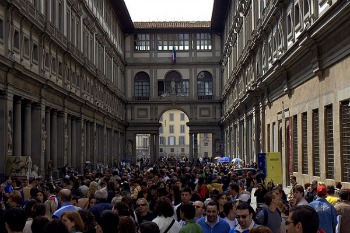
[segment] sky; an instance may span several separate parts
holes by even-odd
[[[162,21],[209,21],[211,20],[213,5],[214,0],[124,0],[127,7],[130,15],[133,22]]]

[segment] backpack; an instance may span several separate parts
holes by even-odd
[[[262,225],[265,226],[267,225],[268,219],[268,213],[267,208],[263,208],[263,209],[259,211],[263,211],[264,215],[264,221]],[[276,210],[280,217],[281,217],[281,213],[279,209],[277,207]]]

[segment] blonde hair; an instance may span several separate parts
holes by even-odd
[[[66,211],[68,212],[63,212],[61,216],[61,218],[62,220],[63,216],[66,216],[70,221],[75,223],[75,225],[74,227],[76,231],[80,231],[83,232],[84,230],[84,223],[80,215],[77,211]]]

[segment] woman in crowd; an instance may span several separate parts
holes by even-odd
[[[169,226],[171,226],[169,230],[168,229],[168,233],[176,233],[180,230],[181,226],[178,221],[177,221],[173,218],[174,214],[174,209],[169,199],[165,197],[161,197],[157,200],[154,212],[158,216],[152,221],[157,224],[159,228],[161,233],[164,233]]]
[[[63,212],[61,216],[61,219],[64,224],[69,232],[70,233],[74,233],[83,232],[84,228],[84,223],[80,215],[77,211],[66,211],[68,212]]]
[[[227,201],[227,196],[224,192],[220,192],[222,193],[219,193],[217,197],[217,201],[219,208],[219,214],[221,218],[224,218],[225,216],[224,210],[224,206]]]

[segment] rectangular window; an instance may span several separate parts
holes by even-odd
[[[182,113],[180,115],[180,121],[185,121],[185,115],[186,114]]]
[[[197,33],[196,36],[196,49],[199,50],[210,50],[212,49],[211,36],[209,33]]]
[[[180,125],[180,133],[185,133],[185,125]]]
[[[174,121],[174,114],[172,113],[169,114],[169,119],[170,121]]]
[[[39,52],[38,46],[34,41],[33,45],[32,54],[32,60],[36,62],[38,62]]]
[[[159,137],[159,144],[161,145],[165,145],[165,137]]]
[[[292,138],[293,148],[293,170],[294,172],[298,172],[298,124],[297,115],[293,116],[292,128],[292,132],[293,136]]]
[[[308,155],[307,151],[308,147],[307,140],[307,113],[305,112],[303,113],[302,114],[302,173],[304,174],[308,174]]]
[[[313,146],[312,144],[313,150],[313,175],[316,176],[320,176],[320,156],[319,137],[319,113],[318,109],[314,109],[316,110],[313,110],[313,131],[312,135],[313,139]]]
[[[329,105],[325,107],[325,138],[326,165],[326,178],[329,179],[334,179],[334,148],[333,119],[333,110],[332,105]]]
[[[185,153],[185,148],[181,148],[181,153]],[[205,153],[207,153],[206,151]]]
[[[51,67],[53,75],[54,74],[56,74],[57,70],[56,62],[56,58],[53,57],[52,60]]]
[[[135,35],[134,38],[135,50],[142,51],[149,51],[150,49],[150,35],[148,34],[137,34],[139,35]]]
[[[173,134],[174,132],[174,125],[169,125],[169,133]]]
[[[30,42],[28,37],[26,36],[24,36],[23,41],[23,54],[25,57],[29,57],[30,53]]]
[[[47,51],[45,54],[44,64],[45,68],[49,69],[50,65],[50,55]]]
[[[173,136],[169,136],[168,139],[168,145],[175,145],[176,144],[176,140],[174,139],[177,139]]]
[[[3,40],[4,38],[4,25],[3,20],[4,19],[0,18],[0,40]]]
[[[19,50],[20,48],[20,33],[16,28],[14,31],[13,44],[13,46],[14,48]]]
[[[348,100],[341,103],[340,115],[341,119],[341,126],[340,124],[341,132],[341,154],[342,162],[341,160],[342,168],[342,179],[341,181],[345,182],[349,182],[350,180],[350,101]]]
[[[179,136],[179,145],[185,145],[185,136]]]
[[[173,152],[175,151],[174,148],[170,148],[170,152],[174,153]]]
[[[159,133],[162,134],[163,134],[163,126],[160,126],[159,129]]]
[[[63,66],[61,61],[58,61],[58,75],[61,76],[62,76],[63,72]]]
[[[272,125],[273,129],[271,130],[273,130],[272,135],[272,139],[273,147],[272,145],[273,151],[273,152],[277,152],[277,129],[276,124],[274,121]]]
[[[175,48],[175,50],[189,50],[189,34],[158,34],[157,37],[157,50],[160,51],[169,51]]]

